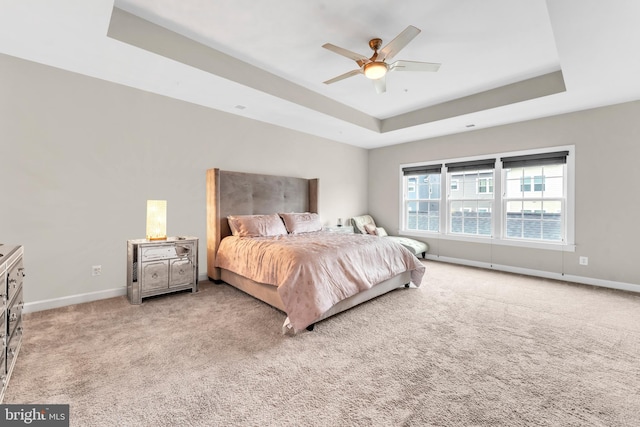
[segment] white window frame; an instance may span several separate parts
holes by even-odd
[[[568,168],[566,164],[563,165],[563,197],[545,198],[531,195],[516,199],[506,197],[506,189],[501,199],[503,211],[502,222],[503,231],[507,230],[507,217],[506,215],[508,203],[512,201],[533,202],[549,202],[553,201],[560,202],[561,206],[562,216],[560,220],[564,234],[556,244],[564,243],[567,239],[566,214],[567,196],[567,178]],[[541,178],[541,185],[546,185],[546,177],[538,175],[536,176],[525,176],[520,178],[521,193],[539,194],[545,192],[542,190],[535,190],[536,178]],[[537,241],[547,243],[553,243],[550,241],[531,239],[527,239],[520,237],[512,237],[504,235],[503,238],[506,240],[523,241]],[[530,188],[527,192],[523,187],[522,181],[527,178],[530,178]],[[505,184],[507,180],[506,171],[502,168],[502,174],[501,181]],[[539,212],[537,211],[522,211],[525,212]]]
[[[401,164],[399,168],[399,184],[400,188],[399,219],[400,228],[398,232],[403,235],[428,238],[485,243],[562,251],[569,252],[575,252],[575,146],[569,145],[490,154],[482,156],[443,159],[435,161],[406,164]],[[506,208],[503,199],[503,174],[501,158],[505,157],[557,152],[555,151],[569,151],[566,161],[566,174],[564,182],[564,228],[565,240],[561,242],[555,242],[531,240],[520,240],[505,237],[503,213]],[[444,164],[451,163],[487,159],[496,158],[496,163],[494,173],[494,197],[492,218],[493,232],[492,237],[451,234],[449,228],[449,196],[451,183]],[[405,167],[417,166],[442,165],[442,170],[440,208],[440,232],[407,230],[404,223],[405,219],[404,211],[405,207],[404,182],[402,170]],[[534,177],[531,177],[532,191],[534,188]]]
[[[446,231],[447,235],[456,237],[465,236],[483,239],[490,238],[490,235],[471,234],[463,233],[454,233],[452,230],[452,211],[451,206],[453,202],[491,202],[492,221],[491,230],[492,235],[495,231],[495,221],[493,217],[495,210],[496,201],[495,200],[495,189],[491,192],[479,192],[479,180],[482,179],[489,180],[493,183],[495,183],[496,171],[492,169],[492,176],[488,176],[483,178],[476,178],[475,183],[476,195],[491,195],[491,198],[483,198],[477,197],[473,198],[451,199],[450,196],[450,192],[446,194],[446,196],[444,200],[446,212]],[[462,181],[463,192],[466,180],[453,179],[447,169],[443,167],[442,173],[446,174],[446,179],[449,181]],[[473,212],[468,208],[463,208],[463,212]]]
[[[439,206],[439,210],[443,209],[442,208],[442,191],[439,199],[422,199],[418,198],[409,200],[407,199],[407,195],[409,184],[405,187],[404,182],[404,176],[401,177],[401,192],[402,196],[401,219],[402,228],[406,228],[406,224],[408,221],[408,217],[409,211],[407,207],[409,204],[409,202],[417,202],[419,206],[419,204],[423,202],[428,202],[426,203],[437,201]],[[412,232],[439,233],[439,231],[421,230],[409,230]],[[418,187],[417,178],[416,180],[415,188],[413,192],[419,191]],[[441,229],[443,223],[439,222],[438,228]],[[431,186],[429,186],[429,196],[432,192]],[[425,179],[423,182],[428,183]],[[442,189],[442,182],[441,187]]]

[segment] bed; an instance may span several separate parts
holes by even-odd
[[[408,287],[411,282],[419,287],[425,268],[414,255],[400,245],[373,236],[315,231],[290,234],[286,232],[244,238],[233,234],[227,217],[238,218],[258,216],[272,220],[274,215],[290,214],[294,219],[312,217],[317,221],[319,180],[225,171],[216,168],[207,170],[207,275],[216,283],[224,282],[284,312],[287,316],[283,325],[283,333],[305,329],[312,330],[317,322],[400,287]],[[264,271],[253,274],[247,270],[271,265],[261,261],[276,258],[290,260],[299,258],[304,264],[289,269],[287,275],[276,274],[283,282],[275,282]],[[311,286],[319,288],[311,292],[308,300],[301,302],[296,287]],[[339,275],[326,278],[317,272],[312,274],[313,280],[306,279],[308,272],[315,269],[328,270]],[[227,263],[232,258],[245,266],[244,270]],[[338,291],[326,284],[335,282],[345,287]],[[363,276],[371,270],[376,272],[362,283]],[[256,254],[253,250],[275,251]],[[304,250],[293,249],[301,244]],[[324,253],[318,247],[325,247]],[[331,295],[324,295],[328,289]],[[368,266],[369,261],[376,265]]]

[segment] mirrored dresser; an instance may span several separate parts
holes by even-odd
[[[21,346],[23,330],[22,323],[22,311],[24,306],[23,291],[23,283],[25,275],[23,261],[23,247],[19,245],[0,244],[0,292],[1,296],[0,307],[0,339],[2,346],[2,351],[0,355],[0,379],[1,383],[0,402],[2,401]]]

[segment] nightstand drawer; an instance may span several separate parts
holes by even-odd
[[[194,263],[191,257],[185,257],[183,258],[175,259],[170,261],[170,277],[169,286],[172,287],[188,285],[195,280],[195,268]]]
[[[334,226],[326,226],[328,227],[323,227],[323,231],[325,231],[335,233],[354,233],[354,229],[353,226],[340,226],[342,227]]]
[[[155,261],[142,263],[140,279],[142,283],[142,292],[146,293],[157,289],[168,288],[169,266],[169,260],[163,260],[161,261]]]

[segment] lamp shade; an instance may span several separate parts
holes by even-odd
[[[164,240],[167,238],[166,233],[166,224],[167,200],[147,200],[147,211],[146,234],[146,238],[149,240]]]
[[[384,62],[372,62],[364,65],[364,73],[367,78],[374,80],[381,78],[386,74],[388,70],[388,65]]]

